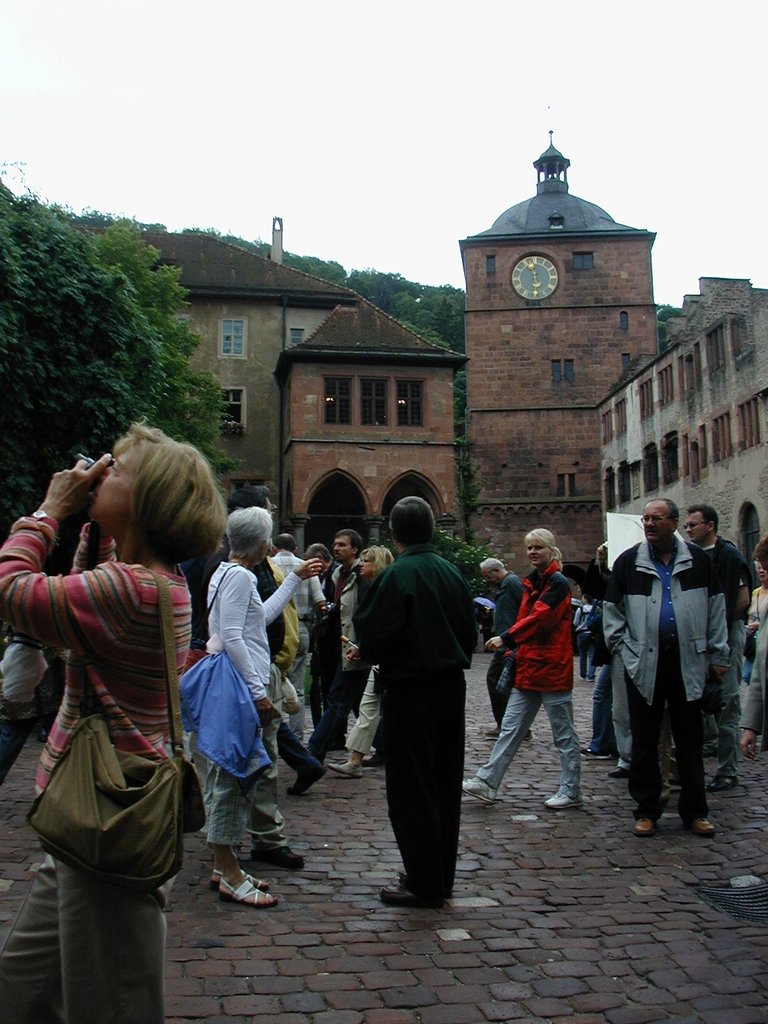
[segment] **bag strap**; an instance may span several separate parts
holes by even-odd
[[[158,592],[158,603],[163,651],[170,738],[174,759],[180,762],[183,755],[183,736],[179,697],[179,687],[173,619],[173,610],[169,584],[166,578],[153,572]]]

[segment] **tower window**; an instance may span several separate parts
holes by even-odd
[[[627,311],[621,311],[619,314],[619,328],[626,331],[629,327],[629,317]]]
[[[573,473],[562,473],[557,475],[557,488],[556,497],[569,497],[576,496],[576,475]]]
[[[489,276],[496,274],[496,255],[486,255],[486,274]]]
[[[559,383],[564,380],[570,383],[574,382],[574,361],[570,359],[563,360],[551,360],[552,383]]]
[[[572,264],[573,270],[593,270],[593,252],[580,252],[573,254]]]

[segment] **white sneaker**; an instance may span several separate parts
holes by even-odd
[[[488,804],[496,802],[496,790],[494,790],[478,777],[463,780],[462,789],[465,794],[472,796],[481,801]]]
[[[550,809],[563,809],[580,806],[582,805],[582,798],[579,794],[575,797],[571,797],[563,792],[560,791],[545,801],[545,806]]]
[[[352,764],[348,762],[334,763],[328,762],[326,766],[333,771],[349,778],[363,778],[363,770],[361,766]]]

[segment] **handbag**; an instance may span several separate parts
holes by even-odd
[[[756,631],[749,630],[746,635],[743,656],[747,661],[754,661],[756,653]]]
[[[170,591],[167,580],[153,573],[158,595],[172,755],[156,760],[114,748],[106,721],[102,714],[92,714],[80,720],[68,747],[55,766],[45,789],[34,801],[27,818],[48,854],[109,884],[142,891],[152,891],[179,871],[183,856],[183,832],[198,829],[204,820],[201,788],[194,766],[184,758]]]
[[[255,771],[262,771],[272,763],[264,747],[258,712],[249,688],[225,651],[204,659],[181,677],[182,722],[187,730],[196,734],[196,747],[207,759],[239,779],[250,778]]]
[[[702,711],[706,714],[718,716],[724,704],[722,696],[720,679],[714,672],[708,671],[707,677],[702,694],[700,699]]]

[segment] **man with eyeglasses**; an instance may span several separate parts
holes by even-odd
[[[657,499],[647,502],[642,517],[645,540],[622,553],[615,562],[603,605],[603,621],[606,644],[614,655],[620,656],[624,664],[632,737],[632,751],[628,784],[630,794],[636,802],[634,834],[642,838],[654,835],[662,810],[662,778],[659,763],[659,741],[664,710],[668,706],[681,787],[677,810],[685,826],[696,836],[712,837],[716,828],[708,820],[703,753],[703,722],[701,698],[709,670],[722,678],[729,661],[724,598],[711,560],[699,547],[676,538],[679,510],[670,499]]]
[[[689,506],[684,526],[688,539],[706,551],[712,560],[724,594],[730,654],[729,666],[721,682],[722,710],[718,716],[705,715],[705,748],[712,745],[718,757],[718,766],[714,776],[707,786],[709,792],[723,792],[733,789],[738,783],[738,757],[740,734],[739,725],[741,709],[739,692],[744,645],[746,637],[746,612],[750,603],[750,572],[746,561],[736,546],[718,536],[719,520],[715,509],[705,503]]]

